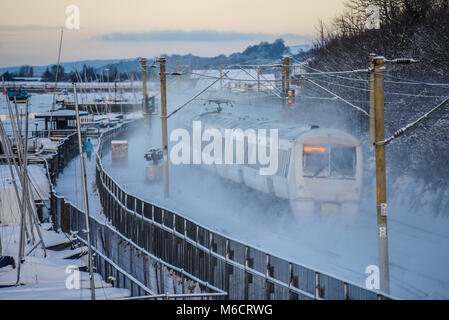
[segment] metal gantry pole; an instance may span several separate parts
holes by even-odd
[[[285,95],[290,89],[290,58],[286,56],[284,64],[285,72]]]
[[[84,200],[85,214],[86,224],[86,228],[88,247],[88,260],[89,275],[91,295],[91,300],[95,300],[95,288],[93,271],[92,262],[92,257],[91,240],[89,218],[89,208],[87,188],[85,167],[84,164],[84,158],[81,134],[78,103],[77,96],[76,87],[76,83],[73,83],[74,98],[76,114],[76,121],[78,138],[81,167],[82,180]]]
[[[142,68],[142,92],[143,96],[142,101],[142,107],[144,118],[144,122],[146,126],[148,123],[148,119],[147,110],[148,104],[147,85],[147,71],[146,58],[142,58],[141,60]]]
[[[369,81],[370,85],[369,102],[370,100],[369,116],[370,116],[369,120],[370,140],[370,145],[372,149],[374,147],[375,137],[375,114],[374,93],[374,79],[375,75],[374,72],[371,72]],[[376,55],[374,54],[370,54],[370,70],[374,70],[374,64],[373,60]]]
[[[376,176],[377,216],[379,251],[380,285],[380,290],[385,293],[390,293],[389,278],[389,266],[388,243],[387,220],[386,178],[385,155],[385,146],[381,145],[375,144]],[[384,77],[385,65],[384,67],[385,57],[373,57],[374,75],[374,94],[375,116],[375,141],[384,141]]]
[[[168,160],[168,150],[167,127],[167,111],[166,88],[166,67],[165,69],[166,62],[166,58],[160,58],[159,63],[160,61],[160,70],[161,92],[161,108],[162,130],[162,137],[163,157],[163,161],[164,167],[163,165],[164,181],[164,196],[169,198],[169,183]]]
[[[281,84],[282,88],[282,97],[284,102],[285,100],[284,101],[285,95],[285,59],[286,58],[282,59],[281,72],[282,80]]]

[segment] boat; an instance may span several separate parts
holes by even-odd
[[[7,92],[8,99],[11,101],[15,101],[18,103],[25,103],[31,96],[25,89],[21,88],[17,89],[8,89]]]

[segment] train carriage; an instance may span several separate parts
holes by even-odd
[[[345,220],[349,222],[354,219],[358,211],[362,185],[363,166],[362,151],[359,141],[351,135],[340,130],[324,128],[309,125],[300,127],[278,121],[253,121],[226,113],[210,112],[199,116],[194,120],[202,122],[202,132],[207,129],[218,129],[222,134],[223,155],[232,148],[237,148],[237,143],[231,139],[224,139],[226,129],[239,130],[247,133],[252,129],[256,130],[261,129],[277,129],[279,138],[277,151],[278,155],[277,170],[274,175],[260,175],[260,164],[250,164],[248,160],[258,148],[254,144],[258,143],[244,135],[244,161],[235,161],[236,149],[233,150],[234,158],[232,164],[224,164],[204,165],[204,167],[225,178],[259,191],[272,194],[279,198],[288,200],[292,209],[296,216],[301,216],[313,214],[328,215],[342,215]],[[188,125],[192,131],[192,121]],[[203,141],[202,148],[208,143]]]

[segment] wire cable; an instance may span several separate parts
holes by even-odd
[[[384,146],[388,144],[393,140],[398,137],[402,135],[408,130],[412,128],[424,120],[430,115],[447,104],[449,101],[449,97],[448,97],[428,112],[423,115],[413,122],[408,124],[404,127],[398,130],[390,137],[382,141],[375,142],[375,145]]]
[[[322,86],[310,79],[305,78],[305,79],[315,85],[324,90],[335,97],[336,98],[347,104],[353,108],[361,112],[366,115],[366,116],[371,117],[366,111],[359,107],[355,105],[343,98],[334,93],[326,88]]]
[[[225,76],[226,76],[228,72],[226,72],[226,73],[212,83],[211,84],[196,95],[185,103],[176,109],[166,116],[167,119],[179,111],[183,108],[188,104],[194,100],[206,91],[216,83]]]
[[[280,90],[275,87],[276,86],[270,85],[279,93],[275,93],[276,96],[280,98],[282,98],[280,94],[281,93]],[[249,73],[249,72],[244,69],[240,67],[240,69],[247,73],[250,76],[254,78],[254,76]],[[256,81],[258,80],[256,79],[255,79]]]

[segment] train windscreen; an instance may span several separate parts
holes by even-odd
[[[337,145],[304,145],[303,154],[303,171],[304,177],[331,178],[339,178],[343,179],[348,178],[354,178],[356,171],[356,147]]]

